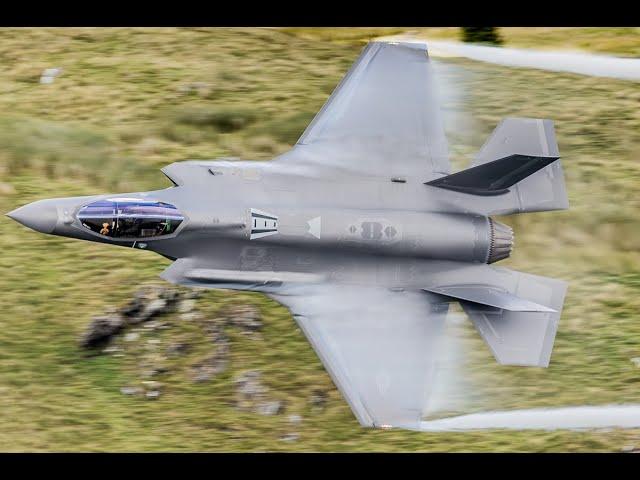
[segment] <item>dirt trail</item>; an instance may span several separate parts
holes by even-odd
[[[618,428],[640,428],[640,405],[609,405],[605,406],[593,406],[565,407],[545,409],[528,409],[505,411],[485,412],[422,422],[420,431],[454,431],[492,429],[534,429],[549,430],[568,429],[572,430]]]
[[[532,68],[551,71],[574,73],[591,76],[613,78],[632,81],[640,81],[640,58],[625,58],[585,53],[571,52],[541,51],[529,49],[521,49],[467,44],[459,42],[421,39],[411,35],[396,35],[377,38],[380,40],[388,40],[418,42],[427,42],[429,49],[429,54],[435,57],[463,57],[478,61],[513,67]]]

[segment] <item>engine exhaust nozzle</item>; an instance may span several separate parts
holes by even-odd
[[[514,236],[512,228],[506,225],[489,218],[490,228],[490,241],[489,252],[487,260],[488,264],[494,263],[510,256],[513,246],[514,240]]]

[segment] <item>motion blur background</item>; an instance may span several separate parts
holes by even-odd
[[[166,307],[172,294],[157,276],[170,262],[152,253],[41,235],[2,216],[0,226],[0,451],[578,451],[619,451],[640,448],[640,430],[431,433],[362,430],[286,309],[260,294],[206,291],[195,300],[181,296],[174,309]],[[350,29],[82,28],[0,29],[0,211],[5,212],[41,198],[148,190],[170,185],[158,169],[177,160],[228,157],[267,160],[291,147],[370,38],[406,33],[403,28]],[[569,288],[549,369],[501,367],[456,308],[451,315],[474,360],[468,370],[479,380],[492,409],[640,402],[640,215],[640,83],[480,63],[456,57],[442,57],[442,83],[455,86],[455,94],[445,95],[445,110],[460,116],[447,129],[453,165],[463,168],[503,116],[524,116],[554,119],[572,209],[499,219],[515,229],[516,244],[513,256],[500,266],[569,281]],[[640,58],[640,28],[499,28],[503,47],[580,51]],[[98,349],[83,349],[81,341],[94,317],[115,315],[143,288],[137,299],[162,306],[151,321],[128,327]],[[408,32],[417,38],[457,40],[462,36],[459,28],[423,28]]]

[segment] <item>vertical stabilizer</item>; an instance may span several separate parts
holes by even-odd
[[[455,192],[455,195],[447,192],[446,201],[458,211],[471,212],[486,215],[505,215],[518,213],[568,209],[568,200],[553,121],[545,119],[519,118],[507,118],[500,123],[482,147],[468,169],[428,182],[428,185]]]

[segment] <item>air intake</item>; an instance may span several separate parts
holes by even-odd
[[[514,239],[513,230],[508,226],[489,218],[490,228],[490,243],[487,263],[490,264],[509,257],[511,253]]]

